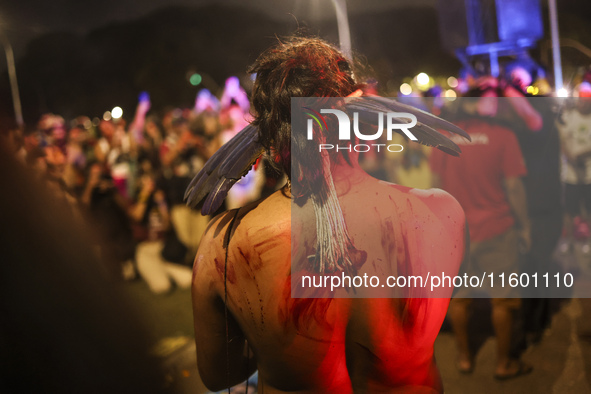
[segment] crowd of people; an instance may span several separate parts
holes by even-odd
[[[585,98],[591,94],[591,73],[584,74],[576,101],[545,99],[530,100],[532,81],[530,69],[508,67],[503,78],[487,76],[461,78],[457,93],[478,99],[439,103],[432,99],[419,102],[420,106],[460,125],[472,138],[471,142],[452,138],[463,150],[461,159],[448,157],[433,149],[401,140],[404,151],[382,155],[362,154],[360,160],[362,169],[377,177],[406,186],[422,188],[440,187],[455,197],[465,211],[472,243],[470,261],[463,269],[471,273],[503,262],[505,271],[534,273],[560,270],[553,258],[553,252],[561,236],[565,235],[564,252],[572,250],[575,240],[588,242],[591,205],[591,105]],[[112,275],[126,279],[143,278],[153,292],[160,294],[192,286],[191,266],[209,219],[184,205],[184,194],[188,184],[213,154],[252,120],[248,97],[237,78],[230,77],[219,99],[203,88],[193,108],[168,110],[160,118],[150,113],[150,97],[145,93],[141,94],[134,118],[128,125],[123,118],[105,117],[95,122],[83,115],[67,123],[60,115],[45,114],[34,127],[23,130],[13,126],[2,133],[6,144],[39,181],[71,210],[73,218],[81,225],[90,224],[96,236],[95,251]],[[492,319],[498,343],[495,378],[508,379],[530,372],[532,368],[519,360],[519,353],[530,343],[539,341],[551,318],[550,302],[540,293],[526,293],[520,292],[493,294]],[[232,188],[221,211],[239,207],[270,194],[284,184],[283,177],[261,162]],[[459,353],[458,369],[465,374],[473,371],[475,356],[468,342],[469,293],[451,303],[449,318],[457,338]],[[515,331],[513,321],[520,314],[521,330]]]
[[[453,105],[443,105],[436,109],[445,119],[450,119],[471,135],[471,142],[455,137],[451,138],[463,149],[460,159],[447,156],[437,150],[416,145],[407,149],[397,172],[399,178],[413,182],[418,187],[424,187],[425,182],[450,192],[460,203],[465,211],[470,232],[470,257],[464,269],[469,275],[495,272],[526,274],[528,278],[538,275],[588,271],[589,241],[589,219],[591,199],[588,193],[591,160],[591,72],[584,73],[574,94],[579,97],[559,99],[532,94],[533,72],[523,67],[508,66],[500,79],[485,75],[477,78],[465,77],[463,98]],[[555,290],[531,285],[499,288],[483,292],[492,298],[491,318],[497,341],[497,361],[494,374],[501,381],[531,372],[531,366],[519,360],[519,356],[527,346],[540,342],[557,309],[549,299],[559,297]],[[470,344],[469,322],[474,318],[469,309],[476,292],[461,288],[451,302],[448,317],[456,337],[459,353],[457,368],[461,373],[472,373],[477,355]],[[562,255],[555,253],[557,244]],[[571,294],[561,293],[565,299]]]
[[[147,92],[140,95],[134,118],[128,125],[124,119],[106,116],[94,121],[82,115],[67,123],[60,115],[44,114],[37,124],[22,131],[15,126],[3,133],[16,156],[31,169],[35,177],[52,190],[58,198],[70,206],[74,217],[91,226],[96,235],[96,249],[109,272],[113,275],[127,279],[142,277],[154,293],[166,293],[175,287],[188,288],[191,283],[191,265],[209,218],[185,206],[183,196],[188,183],[213,153],[246,125],[249,119],[249,101],[237,77],[230,77],[219,99],[204,88],[200,91],[193,108],[168,110],[161,118],[149,113],[151,104]],[[236,185],[228,197],[225,208],[231,208],[260,197],[264,189],[273,189],[276,179],[264,172],[260,163],[257,168]]]

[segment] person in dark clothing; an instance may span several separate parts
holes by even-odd
[[[549,272],[553,274],[557,271],[558,267],[552,256],[562,231],[563,212],[561,198],[560,169],[560,140],[558,130],[556,126],[557,114],[554,106],[555,102],[550,98],[530,98],[529,103],[542,117],[543,127],[537,131],[530,130],[523,122],[516,121],[513,127],[523,154],[528,174],[522,179],[526,191],[528,210],[532,230],[531,235],[532,245],[529,251],[522,256],[522,272],[533,274],[537,272]],[[551,317],[550,299],[546,298],[540,298],[542,289],[531,287],[524,289],[523,300],[523,329],[529,340],[535,343],[540,340],[544,329],[549,325]]]
[[[90,229],[73,220],[69,207],[61,203],[42,182],[34,181],[31,173],[0,146],[0,217],[0,245],[2,252],[0,273],[0,393],[60,393],[73,392],[96,393],[155,393],[164,391],[160,372],[154,359],[145,356],[149,345],[140,320],[130,301],[124,297],[118,285],[107,279],[90,241],[93,234]]]

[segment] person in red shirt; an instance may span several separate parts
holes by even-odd
[[[444,189],[456,198],[465,211],[471,240],[470,255],[466,269],[468,275],[494,274],[495,279],[503,271],[506,278],[512,273],[517,272],[519,247],[524,251],[529,249],[531,243],[525,191],[521,178],[527,171],[517,139],[511,130],[493,122],[493,117],[497,111],[499,89],[495,86],[485,86],[478,91],[479,99],[465,99],[464,109],[468,113],[475,114],[455,123],[471,136],[471,141],[451,137],[462,149],[461,158],[447,157],[434,149],[430,159],[435,186]],[[513,312],[520,307],[519,289],[507,286],[487,289],[492,297],[492,320],[497,340],[497,358],[495,378],[502,380],[522,375],[531,371],[531,367],[510,357]],[[457,341],[459,353],[458,367],[461,373],[469,373],[473,370],[474,356],[470,350],[467,329],[469,318],[468,310],[471,293],[469,288],[460,288],[450,305],[449,315]],[[490,281],[484,281],[484,286],[490,286]]]

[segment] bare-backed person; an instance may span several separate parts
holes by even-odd
[[[305,260],[318,253],[317,227],[314,220],[292,223],[292,208],[302,217],[318,215],[314,191],[308,190],[310,197],[300,205],[292,204],[293,199],[302,195],[289,183],[267,198],[239,209],[223,213],[212,220],[201,242],[194,266],[193,301],[198,364],[202,380],[213,391],[242,382],[258,368],[260,392],[439,392],[443,390],[433,353],[433,345],[447,311],[450,298],[292,298],[291,289],[292,262],[292,246],[297,247]],[[355,249],[350,262],[358,273],[378,274],[382,266],[402,263],[415,272],[442,271],[452,275],[457,274],[465,250],[465,219],[463,211],[455,199],[441,190],[417,190],[373,179],[359,167],[356,154],[331,156],[329,168],[333,185],[331,189],[338,198],[338,217],[343,220],[348,241]],[[311,38],[293,38],[279,43],[262,54],[250,69],[256,76],[252,96],[255,124],[259,129],[259,140],[287,176],[291,176],[291,143],[290,106],[292,97],[347,97],[361,88],[354,78],[351,65],[340,52],[322,40]],[[318,168],[301,168],[299,180],[320,176]],[[339,242],[339,236],[323,234],[331,242]]]

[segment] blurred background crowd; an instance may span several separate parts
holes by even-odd
[[[14,122],[3,122],[1,134],[9,150],[60,198],[70,205],[75,217],[89,222],[100,237],[96,245],[109,269],[125,279],[132,279],[153,263],[154,256],[159,256],[167,262],[190,266],[208,219],[183,205],[184,192],[190,181],[219,147],[247,125],[251,117],[247,92],[236,77],[230,77],[216,96],[206,89],[200,90],[192,107],[150,111],[150,96],[146,91],[140,94],[133,118],[127,122],[118,106],[104,113],[102,118],[81,116],[66,120],[58,114],[44,113],[37,123],[21,128]],[[487,89],[500,97],[528,97],[533,105],[540,103],[545,122],[534,131],[536,139],[543,138],[543,146],[531,144],[528,135],[515,130],[530,169],[527,185],[547,184],[546,191],[528,190],[530,208],[539,205],[539,201],[551,199],[555,206],[543,209],[559,208],[564,200],[560,183],[560,162],[587,161],[586,146],[591,143],[591,132],[584,128],[571,136],[568,127],[561,127],[573,113],[580,113],[576,99],[553,99],[550,85],[541,67],[532,68],[532,62],[516,59],[507,64],[501,78],[465,71],[446,80],[447,90],[423,72],[400,87],[399,100],[453,120],[455,97],[479,95]],[[408,142],[398,135],[396,141],[404,146],[403,152],[363,155],[362,164],[366,170],[379,178],[409,187],[428,188],[435,185],[428,159],[432,148]],[[238,207],[267,195],[283,184],[282,176],[262,162],[232,189],[224,208]],[[567,210],[570,216],[565,232],[569,236],[561,248],[567,253],[574,233],[579,240],[588,238],[587,211],[578,205]],[[582,98],[591,96],[591,71],[578,75],[574,94]],[[178,286],[189,286],[187,271],[171,265]],[[171,290],[170,282],[154,284],[153,291],[160,292]],[[377,82],[371,78],[366,85],[366,93],[377,93]],[[517,117],[506,121],[526,128],[528,120]],[[574,183],[564,174],[562,183]],[[540,174],[531,174],[538,166]],[[559,140],[568,141],[560,148]],[[532,155],[540,158],[534,164]]]
[[[236,77],[229,77],[219,98],[204,89],[199,92],[193,107],[168,109],[160,116],[150,113],[150,98],[148,92],[141,93],[133,120],[128,124],[121,116],[121,108],[104,113],[102,120],[81,116],[67,121],[58,114],[44,114],[37,124],[22,130],[14,124],[1,132],[10,149],[23,164],[30,168],[34,177],[45,184],[55,196],[69,206],[75,219],[90,225],[97,235],[96,249],[107,269],[115,276],[130,280],[140,276],[145,278],[154,293],[163,293],[174,289],[173,285],[183,288],[190,287],[192,261],[209,218],[184,205],[184,193],[190,181],[217,149],[249,123],[249,99]],[[281,176],[258,162],[255,168],[233,188],[223,209],[239,207],[274,190]]]

